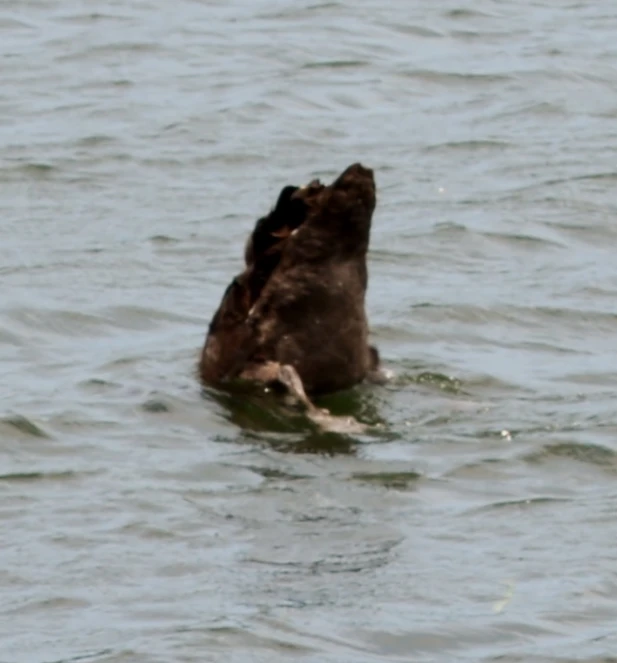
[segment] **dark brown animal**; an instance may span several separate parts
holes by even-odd
[[[372,217],[376,202],[373,172],[359,164],[352,164],[328,187],[315,180],[303,188],[288,186],[283,189],[272,212],[258,221],[245,247],[246,268],[229,285],[211,322],[199,366],[201,379],[206,384],[221,387],[236,378],[266,383],[282,383],[309,407],[313,407],[305,394],[321,394],[348,388],[379,373],[379,356],[377,350],[369,346],[365,301],[367,285],[367,258]]]

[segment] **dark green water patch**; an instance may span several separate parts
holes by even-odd
[[[617,453],[613,450],[609,448],[594,444],[585,444],[574,442],[558,442],[546,445],[539,450],[526,455],[524,458],[527,462],[536,464],[549,462],[555,459],[570,459],[579,462],[599,466],[613,471],[617,470]]]
[[[387,472],[365,473],[356,473],[351,476],[352,479],[368,484],[379,485],[385,488],[399,490],[411,490],[415,489],[417,482],[423,478],[423,474],[413,471],[402,472]]]

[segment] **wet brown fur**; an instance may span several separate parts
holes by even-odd
[[[328,187],[315,181],[303,188],[285,186],[273,211],[258,221],[245,247],[245,269],[229,285],[211,322],[199,365],[200,377],[205,384],[220,386],[237,377],[267,383],[277,380],[275,366],[292,366],[300,378],[307,394],[320,394],[344,389],[359,383],[379,368],[378,350],[368,345],[368,327],[365,309],[367,274],[366,258],[369,242],[372,216],[376,203],[373,173],[359,164],[352,164]]]

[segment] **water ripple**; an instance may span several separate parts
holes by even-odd
[[[0,94],[0,218],[2,224],[0,322],[0,445],[3,535],[0,557],[2,659],[14,661],[284,661],[298,655],[313,663],[397,661],[604,661],[614,656],[615,590],[612,534],[615,508],[615,353],[617,270],[614,266],[617,78],[614,65],[617,14],[608,3],[462,3],[222,2],[103,1],[94,8],[42,0],[8,1],[0,11],[3,84]],[[395,377],[385,386],[365,386],[324,399],[323,406],[371,424],[367,436],[326,434],[264,393],[247,399],[198,388],[194,369],[210,317],[230,279],[241,267],[245,236],[285,184],[330,178],[356,159],[374,167],[380,193],[371,240],[368,308],[373,340]]]

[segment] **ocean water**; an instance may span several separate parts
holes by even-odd
[[[265,662],[347,663],[468,661],[601,663],[617,657],[617,411],[617,192],[617,8],[613,4],[536,1],[351,2],[104,0],[100,3],[6,0],[0,8],[0,374],[0,663],[146,663]],[[200,390],[194,369],[209,321],[229,280],[240,268],[245,237],[285,184],[331,178],[357,159],[375,170],[379,194],[371,241],[368,310],[373,340],[396,377],[386,386],[363,386],[323,403],[375,426],[362,436],[319,433],[267,400],[242,400]]]

